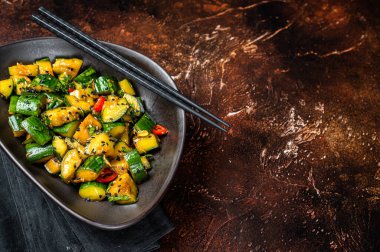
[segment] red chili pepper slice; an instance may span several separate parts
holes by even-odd
[[[104,168],[106,169],[103,169],[96,180],[97,182],[104,183],[108,183],[114,180],[115,180],[118,175],[118,174],[109,168]]]
[[[101,111],[105,102],[105,97],[101,96],[100,96],[96,102],[93,107],[94,111],[99,112]]]
[[[75,89],[71,87],[68,89],[69,94],[70,93],[73,92]]]
[[[152,133],[158,136],[162,136],[167,134],[168,133],[168,129],[165,127],[159,124],[158,124],[154,126],[152,130]]]

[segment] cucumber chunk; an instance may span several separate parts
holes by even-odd
[[[53,66],[53,70],[55,74],[59,75],[65,73],[73,78],[75,78],[77,75],[83,63],[83,60],[76,58],[67,59],[61,58],[57,58],[54,63]]]
[[[8,69],[10,77],[11,76],[17,76],[15,75],[22,76],[37,76],[38,74],[38,66],[36,65],[31,64],[27,65],[24,65],[20,63],[17,63],[17,65],[9,67]]]
[[[45,111],[42,115],[42,119],[46,125],[47,125],[51,128],[61,126],[70,122],[78,120],[82,114],[82,111],[76,107],[71,106],[73,107],[61,107]]]
[[[116,122],[112,123],[103,123],[103,128],[104,132],[108,133],[113,137],[118,138],[122,137],[121,136],[124,132],[126,128],[126,127],[125,123],[119,122]]]
[[[135,132],[139,132],[145,130],[149,132],[150,133],[152,129],[156,124],[156,123],[149,114],[145,112],[142,117],[138,120],[134,126],[134,128]]]
[[[147,135],[149,136],[143,137],[139,137],[137,136],[133,138],[133,141],[136,148],[139,153],[146,153],[152,150],[159,148],[159,140],[156,135],[155,135],[151,133]]]
[[[81,198],[92,201],[99,201],[103,200],[106,196],[106,185],[98,182],[92,181],[93,182],[88,182],[82,183],[79,190],[79,194]]]
[[[5,98],[8,99],[12,93],[13,91],[14,84],[12,79],[8,79],[0,81],[0,95]]]
[[[26,156],[27,160],[33,163],[41,163],[45,162],[50,159],[54,156],[54,149],[52,145],[51,144],[44,146],[40,146],[39,144],[35,143],[30,143],[25,146],[26,152]]]
[[[54,148],[55,154],[58,158],[59,160],[63,160],[62,159],[66,153],[68,149],[68,147],[64,139],[60,137],[56,136],[54,136],[52,141],[52,145]]]
[[[61,107],[65,105],[63,96],[57,93],[45,93],[46,101],[46,108],[47,110],[54,109],[54,108]]]
[[[83,165],[76,171],[76,181],[79,182],[87,182],[96,180],[99,175],[100,172],[107,164],[103,156],[89,156],[91,157],[87,158]]]
[[[136,202],[138,198],[138,189],[135,183],[129,175],[128,173],[124,173],[124,174],[118,176],[114,181],[110,183],[107,189],[107,191],[108,201],[117,203],[118,204],[132,204]]]
[[[48,173],[55,175],[60,173],[60,168],[61,164],[59,160],[57,158],[53,158],[49,160],[44,166]]]
[[[22,126],[23,117],[21,115],[17,114],[13,115],[8,118],[8,122],[12,130],[14,137],[20,137],[25,134],[26,131],[25,130]]]
[[[29,116],[39,116],[46,103],[46,98],[44,95],[38,94],[22,94],[18,99],[16,105],[16,113]]]
[[[122,89],[124,93],[131,95],[136,95],[136,93],[131,83],[126,79],[125,79],[119,82],[119,84],[120,88]]]
[[[68,151],[67,151],[61,163],[61,175],[60,175],[62,179],[65,183],[69,183],[74,178],[75,172],[80,165],[82,161],[78,151],[76,149],[72,149]]]
[[[92,86],[96,78],[96,70],[91,66],[84,71],[80,74],[74,79],[75,83],[77,83],[81,85],[81,88],[93,87]]]
[[[10,99],[10,104],[8,109],[8,113],[11,114],[15,114],[16,112],[16,108],[17,102],[19,98],[19,96],[11,96]]]
[[[136,149],[135,149],[131,151],[127,153],[126,152],[125,158],[128,163],[130,172],[134,181],[138,184],[142,183],[144,181],[148,178],[148,174],[143,165],[141,159],[141,157]]]
[[[99,76],[95,81],[94,85],[95,89],[95,93],[98,94],[103,95],[107,95],[117,93],[120,89],[120,88],[117,82],[113,77],[109,76]]]
[[[76,132],[77,129],[80,123],[80,121],[78,120],[76,120],[58,127],[54,127],[53,130],[56,133],[62,136],[71,138]]]
[[[21,124],[24,129],[28,132],[36,143],[42,146],[44,145],[52,139],[52,136],[49,130],[41,121],[38,117],[32,116],[27,118],[21,123]]]
[[[54,76],[53,69],[52,70],[52,65],[49,58],[47,57],[41,59],[36,61],[35,64],[38,66],[39,74],[49,74],[53,76]]]
[[[144,113],[144,107],[142,101],[140,97],[135,97],[131,95],[127,94],[123,94],[125,95],[123,96],[127,101],[130,107],[130,112],[131,116],[135,117],[139,117],[140,115]]]
[[[104,103],[101,115],[103,123],[107,123],[114,122],[118,120],[123,117],[123,116],[127,111],[129,107],[129,106],[126,99],[122,98],[118,98],[113,96],[108,96],[108,100]]]
[[[49,74],[38,74],[33,80],[30,85],[27,89],[27,91],[32,92],[56,92],[61,90],[61,84],[58,79],[53,76]]]

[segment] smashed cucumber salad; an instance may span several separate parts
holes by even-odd
[[[156,123],[154,119],[144,110],[143,101],[138,97],[130,82],[126,79],[118,81],[113,76],[99,75],[91,65],[80,73],[83,63],[82,59],[74,58],[56,58],[53,65],[48,58],[44,58],[27,65],[19,63],[9,68],[9,79],[0,81],[0,93],[5,99],[9,99],[9,115],[8,122],[14,136],[18,138],[24,137],[23,143],[26,151],[26,159],[32,163],[43,163],[46,171],[52,175],[60,177],[65,183],[79,184],[79,196],[90,201],[101,201],[107,198],[111,202],[119,204],[132,204],[138,201],[138,185],[148,179],[148,172],[151,168],[150,160],[153,156],[150,152],[159,148],[160,138],[169,132],[165,127]]]

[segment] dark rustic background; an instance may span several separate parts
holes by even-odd
[[[162,250],[211,250],[272,251],[276,249],[298,251],[319,251],[348,249],[354,251],[375,250],[379,249],[380,215],[379,109],[380,95],[379,85],[380,55],[380,6],[377,0],[266,1],[242,0],[219,1],[215,0],[191,1],[148,0],[142,1],[56,1],[0,0],[0,43],[5,44],[24,39],[51,35],[30,21],[30,15],[39,5],[44,5],[97,38],[132,48],[152,58],[170,73],[182,92],[232,124],[233,128],[227,134],[223,134],[188,115],[187,142],[183,158],[171,187],[163,201],[164,208],[176,226],[176,230],[162,240]]]

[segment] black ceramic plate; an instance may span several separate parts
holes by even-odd
[[[7,115],[8,103],[1,99],[0,104],[0,124],[1,128],[0,135],[0,145],[20,169],[45,193],[59,205],[74,216],[90,224],[103,229],[114,230],[125,228],[139,221],[151,211],[158,203],[164,194],[173,176],[177,166],[183,149],[185,130],[185,117],[183,111],[151,92],[135,84],[136,89],[143,99],[149,113],[160,123],[168,127],[171,132],[163,140],[161,149],[156,155],[152,163],[153,167],[148,181],[139,186],[139,201],[133,205],[115,205],[105,201],[101,202],[87,202],[79,197],[77,188],[65,184],[59,179],[50,175],[40,166],[32,165],[26,161],[24,148],[20,140],[13,137],[7,122]],[[114,75],[119,79],[124,78],[118,72],[62,40],[57,38],[37,38],[0,47],[0,79],[8,78],[7,67],[19,62],[31,63],[36,59],[47,56],[52,60],[56,57],[77,57],[84,60],[84,66],[91,65],[95,67],[99,73]],[[112,48],[162,81],[175,88],[175,84],[166,72],[150,59],[132,50],[112,44],[107,44]]]

